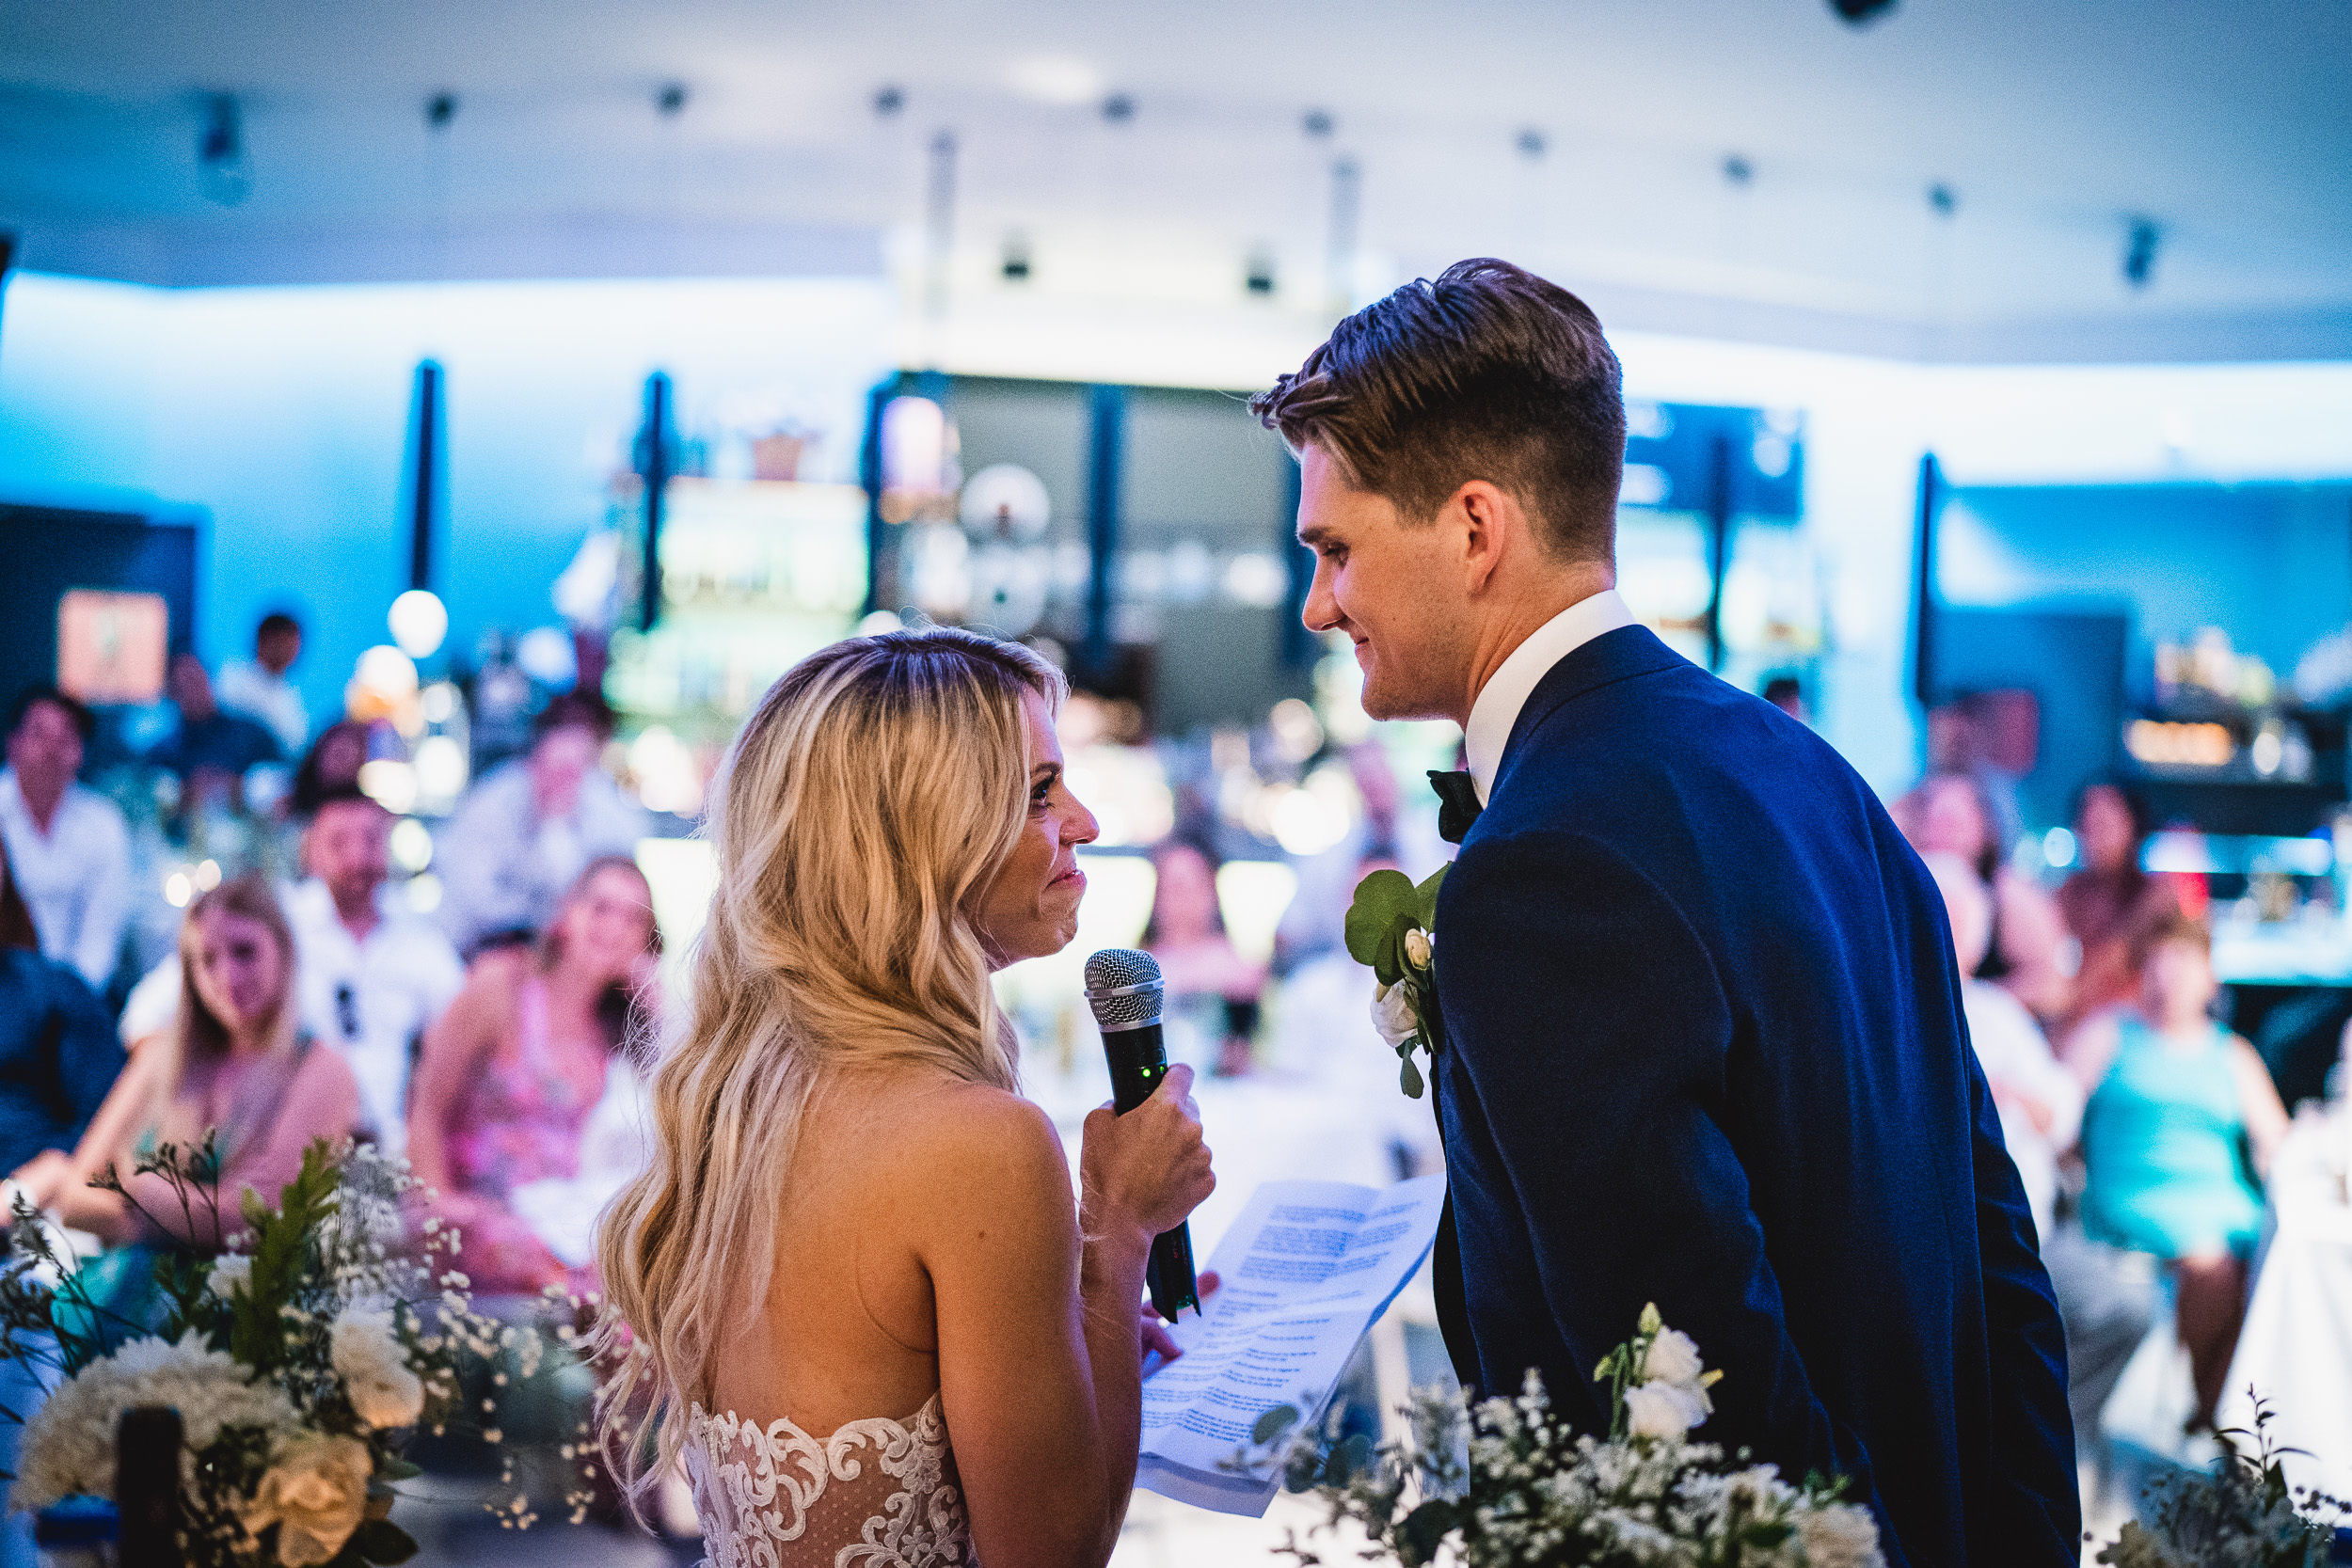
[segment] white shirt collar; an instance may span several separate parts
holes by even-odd
[[[1536,685],[1563,658],[1585,642],[1636,622],[1613,587],[1577,601],[1530,634],[1502,662],[1477,695],[1463,735],[1468,764],[1481,804],[1486,803],[1515,723]]]

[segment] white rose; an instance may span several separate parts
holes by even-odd
[[[350,1307],[338,1317],[330,1332],[330,1360],[342,1380],[356,1415],[370,1427],[383,1429],[413,1425],[423,1411],[423,1385],[407,1364],[389,1312]]]
[[[1799,1517],[1799,1532],[1808,1568],[1880,1568],[1883,1563],[1875,1520],[1866,1509],[1849,1505],[1835,1505],[1819,1509]]]
[[[249,1291],[253,1261],[248,1254],[228,1253],[220,1256],[213,1263],[208,1275],[208,1287],[212,1293],[225,1302],[230,1299],[235,1288],[242,1286]]]
[[[1642,1374],[1645,1382],[1661,1382],[1695,1390],[1704,1372],[1704,1366],[1695,1344],[1687,1335],[1679,1331],[1665,1328],[1654,1338],[1645,1355]]]
[[[1379,989],[1375,994],[1372,1014],[1375,1026],[1385,1042],[1393,1049],[1417,1033],[1419,1026],[1407,988],[1400,983]]]
[[[1626,1398],[1630,1436],[1678,1440],[1705,1419],[1706,1412],[1699,1396],[1694,1391],[1661,1382],[1650,1382],[1627,1390]]]
[[[1430,941],[1426,932],[1417,927],[1408,930],[1404,939],[1405,954],[1408,963],[1417,970],[1426,970],[1430,965],[1432,953]]]
[[[279,1448],[243,1515],[247,1529],[257,1535],[273,1523],[278,1527],[278,1558],[288,1568],[314,1568],[334,1559],[363,1519],[372,1464],[367,1447],[352,1437],[311,1433],[295,1437]]]

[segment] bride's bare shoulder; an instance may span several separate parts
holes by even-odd
[[[977,1183],[1024,1186],[1047,1182],[1068,1188],[1071,1180],[1061,1139],[1050,1117],[1038,1105],[1015,1094],[985,1085],[945,1082],[907,1092],[896,1116],[901,1135],[899,1146],[912,1176],[968,1186]]]

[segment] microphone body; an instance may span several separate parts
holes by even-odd
[[[1086,964],[1086,997],[1103,1033],[1116,1114],[1123,1115],[1147,1101],[1168,1070],[1160,1019],[1164,987],[1155,959],[1137,950],[1106,950],[1094,955]],[[1200,1309],[1187,1223],[1154,1237],[1147,1268],[1147,1283],[1153,1306],[1163,1318],[1173,1323],[1182,1307]]]

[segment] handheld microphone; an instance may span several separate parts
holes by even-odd
[[[1137,950],[1111,949],[1095,953],[1085,965],[1086,997],[1101,1031],[1111,1079],[1115,1112],[1122,1116],[1150,1098],[1168,1069],[1161,1022],[1164,988],[1160,969],[1152,955]],[[1152,1304],[1163,1318],[1172,1323],[1183,1307],[1200,1309],[1187,1224],[1154,1237],[1146,1275]]]

